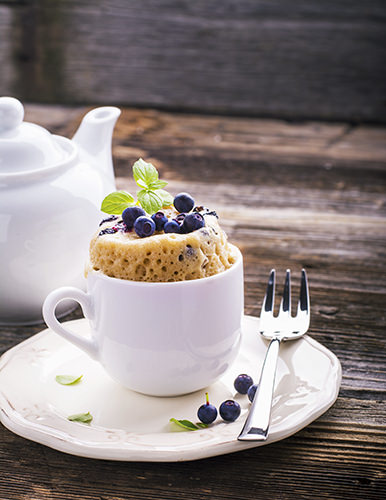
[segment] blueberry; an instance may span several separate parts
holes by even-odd
[[[187,214],[183,213],[181,213],[177,215],[173,220],[177,221],[180,225],[182,224]]]
[[[251,403],[252,402],[253,402],[254,397],[258,386],[258,384],[252,384],[254,385],[250,386],[247,392],[248,397]]]
[[[156,227],[154,222],[150,217],[144,216],[140,216],[135,220],[134,225],[134,229],[138,236],[142,238],[145,237],[151,236],[154,232]]]
[[[106,218],[105,218],[100,222],[99,226],[100,226],[105,223],[108,222],[114,221],[114,220],[118,219],[118,216],[114,215],[111,215]]]
[[[241,412],[241,409],[240,404],[233,400],[225,400],[220,406],[219,410],[220,414],[223,419],[224,420],[228,422],[232,422],[236,420],[239,416]]]
[[[237,392],[241,394],[247,394],[248,390],[251,385],[253,385],[253,378],[246,374],[241,374],[239,375],[238,375],[234,382],[234,386]]]
[[[179,193],[174,199],[174,206],[178,212],[190,212],[193,208],[195,203],[193,198],[187,193]]]
[[[134,224],[134,223],[138,217],[147,215],[146,214],[145,212],[142,208],[134,206],[135,207],[129,207],[125,209],[122,213],[122,218],[124,222],[129,230],[133,228]]]
[[[160,212],[157,212],[151,216],[152,219],[155,223],[157,232],[158,231],[162,231],[166,222],[168,222],[168,220],[166,216],[165,216],[163,212],[159,211]]]
[[[185,233],[189,233],[205,226],[205,221],[203,217],[200,213],[196,212],[197,213],[192,213],[187,215],[184,219],[182,227]]]
[[[165,233],[181,233],[181,228],[178,222],[173,220],[166,223],[165,222],[164,229],[163,227]]]
[[[183,234],[185,231],[183,225],[184,220],[187,214],[183,213],[181,213],[179,214],[172,220],[178,223],[180,227],[180,231],[179,232]]]
[[[99,236],[101,236],[105,234],[113,234],[117,232],[118,231],[114,228],[108,228],[104,229],[99,232]]]
[[[192,257],[196,255],[196,251],[192,246],[188,244],[186,247],[185,252],[187,257]]]
[[[217,410],[215,406],[209,403],[208,393],[206,393],[206,403],[201,406],[198,410],[197,415],[200,421],[206,424],[209,424],[213,422],[217,417]]]

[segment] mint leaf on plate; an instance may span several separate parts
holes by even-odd
[[[149,214],[155,213],[161,209],[163,204],[161,198],[154,191],[150,191],[143,189],[137,192],[137,196],[140,203],[143,209]]]
[[[89,424],[93,419],[92,415],[88,412],[86,413],[81,413],[72,415],[67,417],[69,419],[68,420],[82,423]]]
[[[119,215],[127,208],[131,206],[135,205],[135,201],[132,195],[125,191],[117,191],[110,194],[106,196],[102,202],[101,209],[104,213]]]
[[[68,375],[57,375],[55,378],[56,382],[57,382],[62,385],[74,385],[78,383],[79,383],[83,376],[83,375],[78,376]]]
[[[174,423],[180,427],[187,431],[194,431],[199,429],[208,427],[208,425],[203,423],[199,423],[195,424],[194,423],[190,421],[185,419],[179,420],[174,418],[170,418],[170,422]]]
[[[150,188],[150,184],[153,182],[158,181],[158,172],[154,166],[150,163],[146,162],[141,158],[135,162],[133,166],[133,175],[135,180],[140,187],[146,187]]]

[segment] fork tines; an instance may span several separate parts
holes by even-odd
[[[261,318],[268,314],[272,317],[274,311],[275,295],[275,290],[276,272],[273,268],[270,273],[270,274],[264,299],[261,311]],[[309,310],[309,298],[307,277],[305,269],[302,269],[301,274],[300,295],[297,310],[297,315],[302,314],[300,315],[308,314]],[[291,318],[291,271],[287,268],[283,293],[281,301],[279,315],[283,316],[284,313]]]

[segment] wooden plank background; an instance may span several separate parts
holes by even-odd
[[[110,103],[205,112],[276,117],[294,120],[307,119],[386,122],[386,44],[385,35],[386,3],[381,0],[243,0],[94,0],[0,0],[0,94],[13,95],[32,102],[77,103]]]
[[[245,313],[258,316],[269,271],[274,266],[278,271],[278,282],[283,283],[285,268],[292,268],[295,297],[298,292],[298,278],[301,267],[306,267],[309,276],[312,313],[309,334],[335,353],[341,361],[343,372],[342,386],[336,403],[320,418],[288,439],[263,447],[189,463],[125,463],[85,459],[64,454],[16,436],[0,425],[0,500],[84,500],[225,500],[267,499],[294,500],[324,499],[329,500],[384,500],[386,484],[386,371],[385,305],[386,291],[386,128],[371,126],[351,126],[344,123],[290,123],[283,121],[176,114],[151,110],[124,109],[115,129],[113,153],[118,188],[134,191],[130,165],[140,156],[155,163],[172,194],[184,190],[218,211],[221,223],[234,243],[242,249],[245,265]],[[45,125],[53,132],[71,137],[86,109],[51,106],[27,106],[26,119]],[[20,327],[1,327],[0,353],[41,330],[45,325]],[[65,319],[80,318],[82,313],[78,310]]]

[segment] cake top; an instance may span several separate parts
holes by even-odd
[[[133,165],[133,175],[137,185],[141,188],[137,193],[137,202],[129,192],[120,191],[109,194],[103,201],[101,209],[109,215],[102,221],[99,236],[118,233],[131,233],[126,236],[131,239],[148,237],[157,232],[184,234],[203,228],[205,224],[205,215],[212,215],[217,217],[216,213],[202,206],[196,206],[193,198],[187,193],[179,193],[174,197],[163,189],[168,183],[160,180],[156,169],[152,164],[140,159]]]
[[[218,223],[217,213],[197,204],[188,193],[180,193],[173,198],[164,188],[166,183],[158,179],[158,171],[150,164],[139,159],[133,166],[134,178],[141,189],[137,193],[137,202],[130,193],[122,191],[109,194],[102,203],[102,210],[109,214],[103,219],[90,244],[90,263],[89,268],[100,271],[109,276],[127,280],[160,282],[188,280],[210,276],[228,269],[233,263],[235,258],[234,249],[228,244],[226,235]]]

